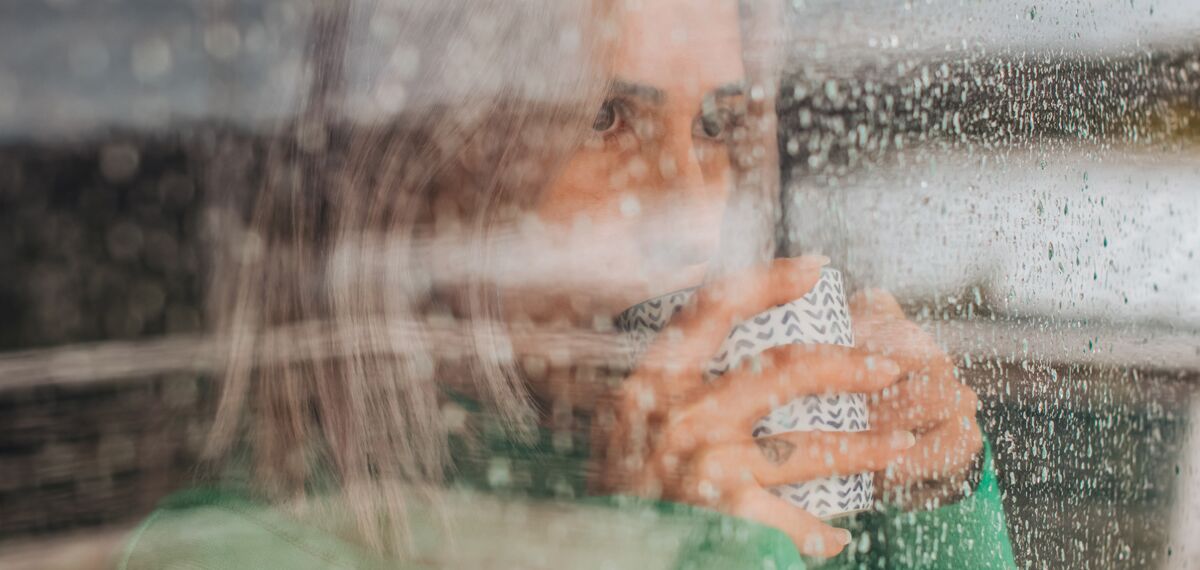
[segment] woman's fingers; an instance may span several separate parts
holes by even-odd
[[[847,302],[852,315],[855,325],[867,319],[881,317],[905,320],[906,318],[902,308],[893,296],[886,290],[874,288],[867,288],[854,293]]]
[[[809,556],[825,558],[836,556],[852,540],[849,531],[829,526],[813,515],[788,503],[760,487],[749,486],[740,489],[723,510],[732,515],[756,521],[781,530],[791,538],[800,552]]]
[[[882,470],[916,443],[914,434],[907,431],[889,432],[793,432],[701,448],[693,453],[683,469],[684,462],[680,460],[670,461],[656,460],[655,470],[661,480],[670,480],[672,471],[685,471],[678,479],[688,495],[702,498],[720,489],[738,488],[749,483],[767,487],[807,481],[833,476]],[[715,501],[718,497],[708,496]]]
[[[666,409],[670,404],[702,382],[701,370],[723,342],[735,324],[771,307],[804,296],[820,279],[820,269],[829,262],[827,257],[800,257],[775,260],[771,265],[708,285],[698,290],[689,305],[660,332],[643,357],[637,371],[616,391],[614,406],[618,421],[639,431],[647,425],[649,414]],[[613,439],[627,435],[614,432],[610,438],[610,448],[619,443]]]
[[[976,455],[982,448],[983,443],[981,431],[972,415],[945,422],[922,434],[918,439],[916,445],[884,470],[887,487],[922,482],[928,480],[942,480],[952,475],[966,471],[972,464]]]
[[[776,259],[771,264],[729,277],[704,286],[697,290],[689,302],[658,335],[648,348],[642,359],[642,369],[697,372],[708,362],[720,347],[734,325],[768,309],[804,296],[812,289],[820,278],[820,269],[830,261],[822,256],[807,256],[794,258]],[[688,377],[698,380],[699,375],[689,373]]]
[[[882,429],[897,429],[920,430],[963,416],[973,417],[978,408],[978,397],[971,389],[959,382],[953,373],[953,369],[939,368],[932,370],[908,374],[904,379],[878,393],[871,396],[869,407],[872,426]]]
[[[757,439],[751,444],[746,444],[745,464],[750,465],[759,484],[769,486],[801,482],[827,477],[882,470],[916,443],[915,435],[907,430],[884,432],[837,433],[833,432],[793,432]]]
[[[870,403],[872,425],[879,428],[920,430],[963,415],[974,415],[978,405],[978,399],[972,390],[961,383],[955,373],[955,366],[930,335],[914,323],[906,319],[898,303],[886,291],[868,290],[855,295],[850,302],[856,338],[863,349],[893,360],[905,370],[905,379],[873,396]]]
[[[730,371],[712,382],[694,390],[686,404],[675,406],[667,419],[662,445],[674,450],[688,449],[701,444],[713,444],[744,439],[756,421],[771,411],[798,397],[829,392],[876,392],[895,382],[900,374],[900,367],[890,360],[873,357],[851,348],[824,345],[820,346],[791,345],[771,349],[762,355],[761,368],[743,366]]]
[[[940,425],[921,435],[916,446],[884,470],[877,472],[876,486],[877,492],[884,501],[908,509],[935,508],[947,500],[953,500],[970,495],[978,481],[972,479],[971,474],[982,448],[982,435],[973,418],[961,418]]]
[[[973,420],[965,418],[958,421],[948,422],[931,430],[918,439],[917,446],[887,469],[877,473],[876,495],[886,502],[907,510],[936,508],[946,501],[956,501],[971,494],[979,483],[982,437],[979,429]]]
[[[857,345],[866,350],[894,360],[908,371],[929,370],[936,371],[953,369],[953,364],[931,335],[915,323],[907,319],[899,305],[891,295],[884,291],[868,290],[854,295],[850,301],[853,327]]]

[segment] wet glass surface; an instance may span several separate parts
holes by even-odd
[[[165,496],[195,484],[227,368],[229,267],[253,268],[265,328],[283,327],[282,343],[258,338],[257,350],[288,362],[337,360],[366,347],[419,345],[426,351],[377,369],[419,388],[364,388],[367,401],[425,403],[429,415],[398,426],[452,438],[467,413],[437,398],[439,386],[502,402],[528,385],[534,406],[503,408],[493,435],[522,413],[540,414],[546,448],[591,462],[581,420],[614,384],[615,314],[643,299],[699,283],[695,267],[738,267],[737,235],[767,236],[780,255],[824,254],[844,274],[848,291],[884,289],[956,365],[954,376],[981,400],[976,418],[989,443],[1017,567],[1188,568],[1200,564],[1200,415],[1200,43],[1200,7],[1186,0],[974,3],[876,0],[753,3],[738,11],[718,0],[682,19],[597,16],[583,3],[527,4],[114,1],[49,0],[0,6],[0,275],[0,522],[0,557],[21,564],[59,544],[66,568],[115,544]],[[524,484],[560,499],[580,494],[588,474],[569,464],[510,461],[455,441],[449,454],[483,453],[481,465],[460,467],[499,495]],[[471,191],[431,200],[353,202],[376,179],[344,164],[388,165],[398,155],[415,177]],[[487,192],[536,187],[538,192],[496,208],[509,231],[482,250],[468,248],[468,215]],[[363,229],[406,214],[433,221],[393,243],[389,228],[347,245],[348,219],[361,213]],[[458,280],[477,279],[506,309],[482,319],[448,292]],[[596,21],[617,41],[617,76],[582,63]],[[702,66],[663,58],[702,34],[714,48]],[[294,215],[265,222],[261,195],[287,184],[296,191],[273,205]],[[475,384],[463,379],[490,367],[516,370],[516,384]],[[723,201],[754,194],[773,206],[738,219]],[[434,479],[440,457],[402,473],[403,481]],[[657,10],[665,0],[614,3],[618,15]],[[543,537],[515,532],[514,551],[542,552]],[[315,226],[312,251],[275,249]],[[271,313],[284,294],[307,318]],[[495,157],[556,154],[557,166]],[[585,107],[585,117],[539,112],[555,105]],[[394,298],[356,284],[375,275]],[[696,108],[675,112],[682,93],[696,95]],[[581,203],[612,206],[569,219]],[[699,97],[710,81],[736,88]],[[672,147],[676,126],[691,147]],[[547,118],[576,121],[569,134]],[[721,54],[740,71],[726,79]]]

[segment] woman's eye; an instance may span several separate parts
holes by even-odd
[[[593,125],[593,130],[599,133],[608,133],[614,131],[620,124],[621,119],[619,109],[616,101],[612,100],[605,101],[594,120]]]
[[[696,117],[693,127],[693,135],[705,138],[716,139],[720,139],[724,137],[731,126],[730,123],[731,119],[729,111],[724,110],[718,110],[710,112],[704,113]]]

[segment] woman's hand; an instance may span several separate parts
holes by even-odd
[[[875,481],[877,494],[886,501],[908,509],[931,508],[959,498],[975,487],[982,447],[982,435],[975,418],[979,403],[975,393],[958,379],[955,366],[929,334],[907,318],[894,298],[883,290],[868,290],[856,294],[849,302],[857,347],[898,363],[903,370],[902,379],[869,399],[870,418],[872,430],[909,430],[916,434],[917,443],[886,469],[878,473]]]
[[[908,428],[880,429],[860,433],[792,432],[756,439],[751,437],[752,426],[768,412],[797,397],[828,392],[879,393],[899,381],[903,368],[899,363],[861,349],[836,346],[789,345],[772,348],[709,383],[704,380],[704,368],[735,324],[774,306],[802,297],[815,285],[827,258],[779,259],[766,268],[702,287],[648,348],[638,368],[599,410],[593,432],[593,449],[605,452],[594,485],[604,492],[621,492],[700,505],[770,525],[788,534],[803,554],[825,557],[835,555],[851,540],[847,531],[833,527],[767,491],[768,487],[842,474],[885,469],[916,442]],[[892,424],[903,424],[896,413]]]

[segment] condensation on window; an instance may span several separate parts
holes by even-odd
[[[344,560],[408,557],[447,567],[716,567],[794,563],[814,567],[935,567],[941,562],[1027,568],[1195,568],[1200,562],[1200,121],[1200,4],[1187,0],[962,3],[936,0],[359,1],[30,0],[0,8],[0,354],[0,566],[71,568],[195,561],[157,526],[140,527],[164,547],[144,553],[130,534],[170,503],[181,513],[211,483],[247,490],[248,503]],[[687,416],[672,407],[720,384],[721,374],[764,375],[780,359],[750,355],[740,365],[706,368],[748,305],[708,318],[703,311],[750,293],[755,266],[775,257],[826,256],[839,284],[855,319],[886,324],[859,335],[859,352],[813,351],[785,378],[802,378],[868,352],[863,366],[831,379],[848,384],[915,346],[952,364],[943,371],[958,400],[912,399],[890,413],[927,422],[911,428],[930,470],[893,486],[894,462],[862,469],[877,488],[857,514],[830,511],[851,538],[828,562],[809,555],[839,536],[785,514],[802,500],[762,493],[767,510],[734,499],[773,485],[746,482],[748,465],[793,465],[799,444],[731,438],[752,456],[703,447],[747,402],[717,393],[694,434],[671,436]],[[818,480],[821,463],[864,461],[843,446],[795,468]],[[724,326],[682,365],[668,347],[695,349],[699,321]],[[979,479],[996,491],[990,520],[947,510],[986,500]],[[933,385],[928,361],[902,370],[909,386]],[[961,421],[982,436],[932,441]],[[895,299],[887,320],[857,303]],[[281,546],[252,537],[261,556],[287,556]],[[221,523],[234,536],[253,537],[252,529]],[[976,396],[972,413],[953,406]]]

